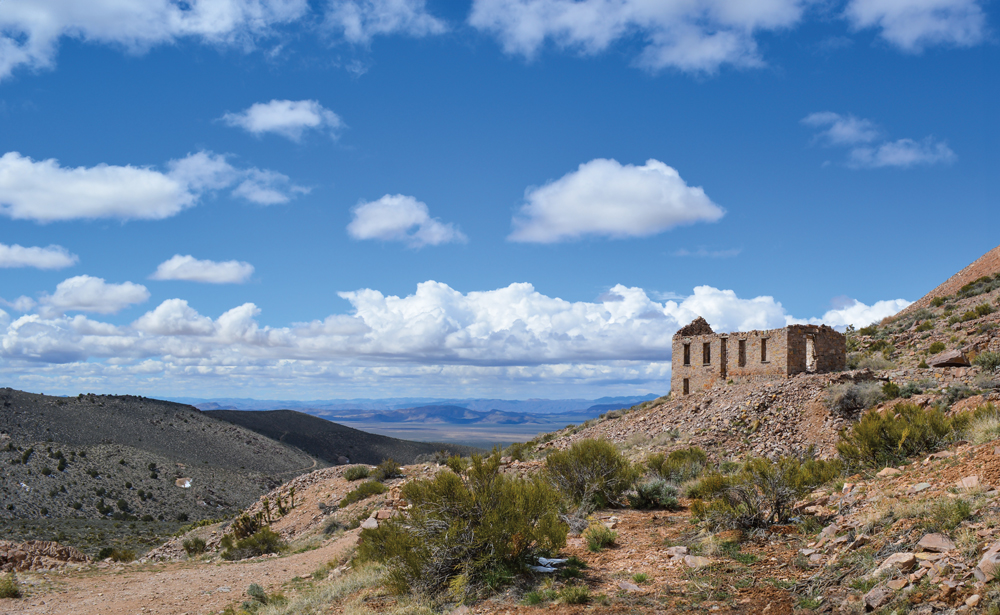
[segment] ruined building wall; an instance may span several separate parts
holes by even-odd
[[[846,365],[846,338],[829,327],[810,325],[795,325],[785,328],[771,330],[685,336],[679,333],[673,340],[672,377],[671,390],[685,395],[685,380],[687,394],[701,391],[731,380],[735,382],[758,381],[786,377],[802,372],[826,372],[843,370]]]

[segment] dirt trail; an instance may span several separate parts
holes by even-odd
[[[173,562],[157,565],[126,566],[120,569],[90,569],[67,573],[46,575],[50,583],[44,592],[33,593],[26,600],[0,600],[0,615],[28,614],[119,615],[153,614],[162,615],[201,615],[218,612],[228,605],[245,599],[244,591],[252,583],[258,583],[271,593],[295,577],[305,577],[324,564],[339,557],[357,542],[357,531],[353,531],[314,550],[279,558],[267,558],[238,562]]]

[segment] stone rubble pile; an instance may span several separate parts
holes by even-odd
[[[64,546],[55,542],[34,540],[21,543],[6,541],[0,541],[0,571],[7,572],[16,572],[58,569],[70,564],[85,564],[91,561],[84,553],[73,547]]]

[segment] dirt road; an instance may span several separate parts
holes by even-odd
[[[121,570],[93,569],[45,575],[50,582],[45,590],[32,591],[25,600],[0,600],[0,615],[42,614],[63,615],[202,615],[217,613],[228,605],[246,599],[244,592],[251,583],[258,583],[271,593],[295,577],[306,577],[329,561],[336,560],[357,542],[357,531],[353,531],[314,550],[279,558],[262,558],[239,562],[175,562],[153,565],[124,566]]]

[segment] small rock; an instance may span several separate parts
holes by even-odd
[[[919,542],[917,546],[920,550],[940,553],[954,550],[957,548],[955,544],[951,539],[944,535],[939,533],[926,534]]]
[[[366,529],[373,530],[379,528],[378,521],[374,518],[367,519],[360,525],[361,529]]]
[[[974,594],[965,600],[965,604],[971,608],[973,608],[979,604],[981,597],[979,594]]]
[[[636,592],[641,591],[641,588],[637,585],[627,581],[619,581],[618,586],[623,590],[631,592]]]
[[[903,571],[910,571],[916,564],[916,559],[913,553],[895,553],[884,560],[876,569],[873,574],[878,575],[888,571],[891,568],[896,567]]]
[[[887,467],[877,473],[877,477],[888,477],[897,475],[901,473],[898,469],[891,467]]]
[[[919,493],[931,487],[930,483],[923,482],[914,485],[910,488],[909,492],[912,494]]]
[[[978,487],[980,483],[979,482],[978,476],[969,476],[960,480],[957,484],[957,488],[963,490],[970,490]]]
[[[904,588],[909,582],[905,579],[895,579],[887,583],[887,586],[894,591],[898,591]]]
[[[854,550],[869,543],[870,541],[869,537],[865,535],[859,535],[848,546],[848,550]]]
[[[884,586],[878,586],[869,591],[864,597],[864,602],[866,611],[870,612],[878,609],[887,603],[892,598],[893,592]]]
[[[670,556],[682,556],[687,555],[689,551],[687,547],[683,546],[676,546],[665,549],[665,553]]]

